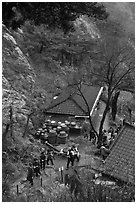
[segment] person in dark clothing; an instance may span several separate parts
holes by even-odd
[[[108,131],[108,133],[111,133],[111,137],[113,137],[114,133],[114,131],[113,127],[110,127]]]
[[[47,150],[47,165],[49,165],[49,160],[53,166],[54,165],[53,160],[53,151],[51,150]]]
[[[68,157],[67,166],[67,170],[69,167],[70,161],[71,163],[71,165],[74,166],[74,158],[75,160],[74,152],[72,148],[70,148],[67,153],[67,159]]]
[[[88,137],[90,129],[90,124],[88,120],[86,118],[82,125],[82,134],[85,136],[83,137],[88,139]]]
[[[103,159],[104,161],[106,159],[110,152],[110,150],[104,146],[102,145],[100,149],[100,152]]]
[[[89,141],[93,140],[92,141],[92,143],[95,144],[96,140],[96,136],[94,131],[91,129],[90,132],[90,136]]]
[[[37,178],[41,173],[40,172],[40,166],[38,161],[37,158],[35,158],[33,164],[34,174]]]
[[[105,147],[109,147],[108,140],[106,135],[104,135],[102,139],[102,143]]]
[[[122,127],[122,124],[120,124],[117,128],[117,132],[118,134],[121,129]]]
[[[43,151],[40,156],[40,166],[43,171],[45,169],[45,165],[46,157]]]
[[[32,165],[30,162],[29,164],[27,176],[27,179],[30,183],[33,187],[33,173],[34,175]]]

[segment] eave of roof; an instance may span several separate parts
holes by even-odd
[[[133,183],[134,185],[135,175],[135,127],[126,123],[125,124],[120,133],[119,133],[110,149],[111,152],[110,153],[108,157],[106,158],[105,163],[102,167],[102,164],[100,168],[105,174],[107,174],[116,178],[123,181]]]

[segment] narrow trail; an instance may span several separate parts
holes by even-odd
[[[59,168],[63,167],[64,171],[64,175],[67,171],[66,172],[67,158],[65,157],[59,156],[55,156],[54,162],[54,166],[46,166],[45,171],[42,171],[42,173],[38,178],[34,178],[34,184],[31,188],[31,186],[27,180],[26,182],[27,172],[24,172],[23,176],[11,185],[11,190],[14,195],[17,195],[17,186],[18,184],[19,191],[19,195],[27,195],[29,191],[32,192],[33,190],[42,192],[45,194],[47,190],[52,185],[50,184],[55,185],[55,182],[58,181],[60,182],[61,176],[60,171],[59,173]],[[98,161],[95,160],[92,152],[95,148],[94,145],[90,144],[92,143],[86,139],[83,139],[80,135],[79,137],[73,138],[73,142],[77,143],[78,144],[79,142],[79,149],[81,157],[79,162],[76,162],[75,160],[74,167],[78,167],[79,166],[84,166],[82,167],[90,166],[94,168],[96,168],[98,164]],[[42,187],[41,184],[41,177],[42,179]]]

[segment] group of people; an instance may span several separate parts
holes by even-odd
[[[74,167],[74,164],[75,158],[78,163],[80,159],[80,155],[78,149],[74,144],[73,146],[68,149],[67,156],[67,160],[68,158],[67,163],[67,170],[69,167],[70,162],[72,167],[73,165]]]
[[[109,147],[113,142],[115,138],[118,134],[122,127],[121,123],[120,125],[118,125],[115,129],[112,127],[109,128],[107,132],[107,130],[103,130],[102,133],[102,145],[106,146],[104,147]]]
[[[44,151],[42,151],[39,159],[35,158],[34,159],[32,163],[29,163],[27,178],[27,180],[31,183],[29,184],[33,185],[33,179],[34,177],[38,177],[41,173],[42,170],[45,170],[45,165],[47,164],[48,166],[50,161],[52,166],[53,164],[54,166],[53,160],[54,154],[52,150],[48,149],[46,153],[46,155]]]
[[[118,133],[120,130],[122,126],[122,124],[119,124],[115,129],[112,127],[109,128],[107,132],[107,130],[103,130],[102,133],[102,145],[108,148],[113,142],[115,137]],[[85,138],[90,140],[88,141],[92,141],[93,144],[96,144],[98,139],[96,134],[94,130],[92,129],[91,128],[90,124],[88,120],[89,119],[85,119],[84,123],[83,121],[82,129],[82,133],[84,137]]]
[[[45,155],[45,151],[42,151],[39,159],[35,158],[34,159],[32,163],[29,163],[28,170],[27,179],[33,187],[33,181],[34,177],[39,177],[37,176],[41,175],[41,171],[44,170],[45,170],[45,166],[50,164],[51,162],[51,165],[54,165],[53,158],[54,160],[54,152],[50,149],[48,149]],[[74,165],[75,158],[77,162],[79,162],[80,156],[78,149],[75,145],[73,145],[68,149],[67,154],[67,168],[65,169],[68,169],[71,162],[71,166],[75,166]]]
[[[121,123],[120,125],[117,126],[115,130],[113,129],[115,128],[111,127],[107,130],[109,131],[105,130],[103,130],[102,133],[102,144],[100,149],[100,153],[104,161],[110,152],[109,148],[113,142],[115,138],[118,134],[122,127]]]
[[[95,143],[97,138],[96,134],[91,128],[91,126],[88,120],[89,119],[85,119],[84,123],[83,121],[82,129],[82,133],[84,137],[84,138],[89,139],[90,142],[91,140],[94,145]]]

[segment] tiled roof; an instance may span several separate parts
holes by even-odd
[[[115,140],[110,149],[110,153],[108,157],[106,158],[105,163],[103,166],[103,172],[114,177],[123,181],[128,182],[134,183],[135,181],[135,127],[132,126],[126,123],[125,124],[123,128]]]
[[[83,116],[87,115],[87,107],[83,98],[79,95],[77,90],[73,87],[71,86],[69,86],[64,90],[62,92],[56,100],[55,98],[49,107],[48,106],[47,112],[50,113],[67,114],[74,115],[78,115]],[[91,110],[98,94],[100,89],[100,87],[94,87],[86,85],[82,85],[81,90]]]
[[[67,99],[67,100],[63,102],[58,105],[55,106],[48,110],[48,114],[50,111],[50,113],[59,114],[74,115],[76,115],[73,113],[77,113],[77,115],[85,115],[84,111],[83,111],[74,103],[75,102],[69,99]]]

